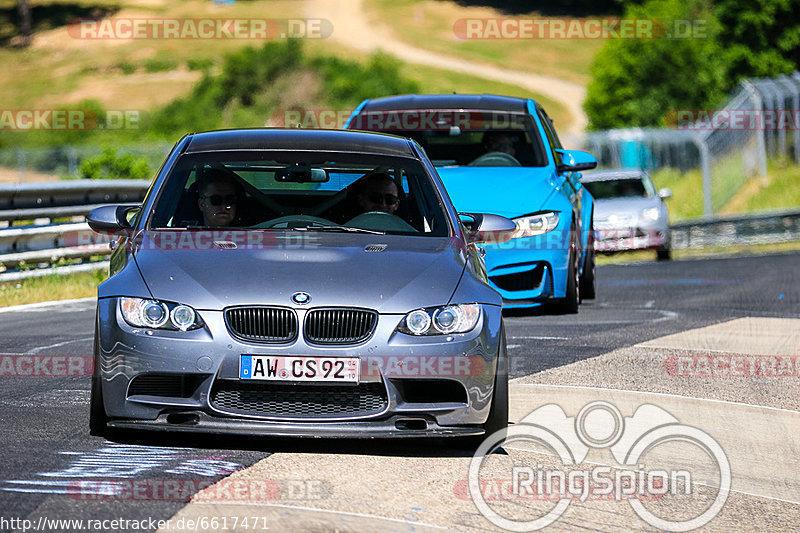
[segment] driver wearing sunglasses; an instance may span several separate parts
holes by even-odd
[[[382,173],[375,173],[366,178],[363,185],[356,198],[358,206],[365,212],[369,212],[380,211],[393,214],[397,211],[400,200],[397,187],[394,181],[388,174]]]
[[[212,172],[205,173],[198,185],[198,205],[202,214],[204,226],[217,227],[227,227],[236,219],[238,199],[237,188],[232,178],[220,172]]]

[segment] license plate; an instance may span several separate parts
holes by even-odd
[[[310,357],[288,356],[242,355],[240,361],[240,379],[280,381],[302,381],[358,383],[360,376],[360,360],[356,357]]]

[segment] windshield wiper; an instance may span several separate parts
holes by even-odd
[[[298,230],[318,231],[341,232],[346,232],[380,235],[385,235],[387,232],[366,229],[347,226],[319,226],[306,226],[293,228],[291,229]]]

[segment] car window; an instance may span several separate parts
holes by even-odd
[[[537,108],[537,112],[542,123],[544,131],[553,155],[556,166],[557,165],[561,164],[561,155],[554,150],[563,148],[562,147],[560,140],[557,135],[552,121],[542,107],[538,106]]]
[[[653,196],[653,192],[649,192],[646,188],[641,178],[629,178],[627,179],[614,179],[598,181],[588,181],[583,183],[585,187],[589,190],[593,197],[597,199],[616,198],[620,198],[649,197]]]
[[[369,111],[356,116],[349,127],[353,129],[390,133],[411,138],[419,143],[435,166],[460,166],[467,165],[492,150],[490,139],[504,137],[522,167],[545,167],[547,160],[544,151],[544,146],[530,116],[523,113],[511,113],[476,111],[450,110],[423,111],[419,110],[400,110],[396,111]]]
[[[159,191],[148,225],[150,229],[217,227],[221,225],[243,229],[317,231],[328,225],[334,231],[336,226],[396,234],[431,236],[450,236],[450,230],[443,202],[425,168],[417,160],[346,153],[327,153],[323,155],[300,152],[265,153],[261,152],[218,152],[183,155],[177,163]],[[219,221],[208,214],[214,211],[229,211],[229,219]]]

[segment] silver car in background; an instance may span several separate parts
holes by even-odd
[[[343,131],[261,129],[217,131],[187,135],[174,147],[141,206],[103,206],[89,214],[92,229],[120,236],[111,260],[111,277],[99,286],[95,340],[95,373],[92,380],[90,428],[97,435],[116,428],[281,436],[364,437],[461,436],[471,441],[506,427],[508,411],[508,367],[500,295],[488,285],[486,270],[475,243],[507,240],[516,227],[509,219],[492,215],[456,213],[430,161],[414,141],[389,135]],[[227,212],[224,225],[209,223],[208,211]],[[384,189],[369,192],[375,183]]]
[[[596,234],[595,250],[602,253],[610,253],[635,250],[656,250],[658,260],[668,260],[671,256],[671,248],[668,212],[665,200],[673,195],[669,188],[665,188],[658,191],[651,177],[643,170],[616,169],[584,173],[581,181],[595,199],[594,224]]]

